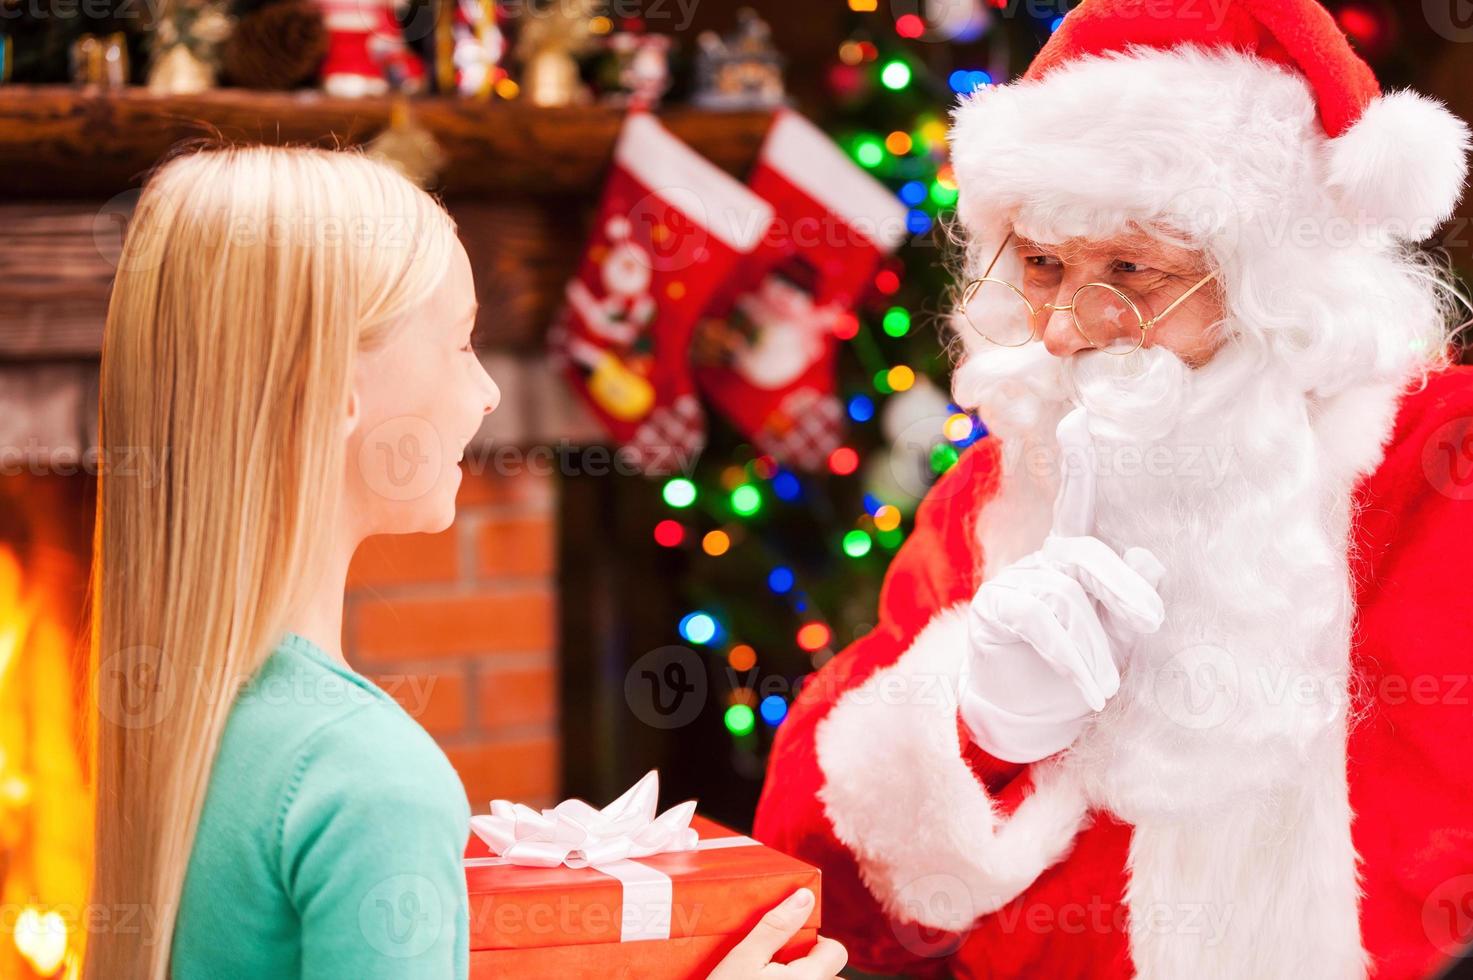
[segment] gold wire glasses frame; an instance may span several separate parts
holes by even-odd
[[[1217,272],[1209,273],[1187,290],[1160,313],[1147,319],[1136,302],[1122,290],[1105,282],[1086,283],[1076,289],[1068,305],[1060,306],[1048,303],[1036,308],[1021,289],[1006,280],[993,278],[990,274],[1013,235],[1009,232],[982,276],[968,283],[962,293],[962,309],[969,325],[987,341],[1005,347],[1020,347],[1038,338],[1039,313],[1049,309],[1068,312],[1076,330],[1092,347],[1114,355],[1132,354],[1143,345],[1147,332],[1203,286],[1217,276]],[[977,326],[966,311],[978,292],[987,284],[1004,287],[1021,301],[1028,313],[1028,333],[1020,339],[1014,340],[1004,334],[992,335]],[[1110,341],[1110,329],[1132,315],[1138,324],[1135,343],[1127,349]],[[1091,336],[1081,317],[1097,328],[1094,332],[1108,342],[1102,343]]]

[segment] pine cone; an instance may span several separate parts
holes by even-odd
[[[234,84],[248,88],[274,90],[289,89],[313,76],[327,51],[328,35],[318,7],[310,0],[283,0],[262,7],[242,17],[222,51],[222,66],[226,75]]]

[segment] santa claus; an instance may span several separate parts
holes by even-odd
[[[1087,0],[1069,13],[1021,81],[976,92],[955,110],[951,141],[968,252],[952,320],[959,357],[953,399],[978,411],[991,429],[931,491],[884,584],[877,626],[809,678],[777,736],[755,834],[823,868],[824,929],[848,945],[853,963],[878,972],[973,977],[1327,978],[1428,976],[1473,934],[1473,602],[1473,371],[1448,365],[1457,296],[1445,268],[1416,247],[1452,213],[1466,176],[1469,129],[1436,101],[1405,91],[1384,94],[1327,13],[1312,0]]]

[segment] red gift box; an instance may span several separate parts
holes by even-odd
[[[697,848],[620,861],[617,867],[530,867],[503,863],[474,835],[466,848],[472,980],[511,976],[601,980],[617,977],[680,980],[705,977],[765,913],[799,888],[809,888],[821,899],[819,870],[697,815],[689,824],[701,838]],[[810,951],[818,935],[821,901],[816,901],[806,924],[774,958],[785,963]]]

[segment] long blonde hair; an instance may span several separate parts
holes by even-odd
[[[345,424],[355,354],[382,344],[406,311],[435,288],[449,263],[455,227],[438,202],[387,166],[351,152],[253,146],[210,149],[173,158],[151,177],[137,204],[119,261],[103,343],[100,406],[102,464],[92,593],[98,784],[91,910],[99,927],[88,935],[84,975],[89,980],[165,980],[181,891],[216,751],[235,694],[269,654],[286,626],[290,602],[318,579],[336,522],[345,463]]]

